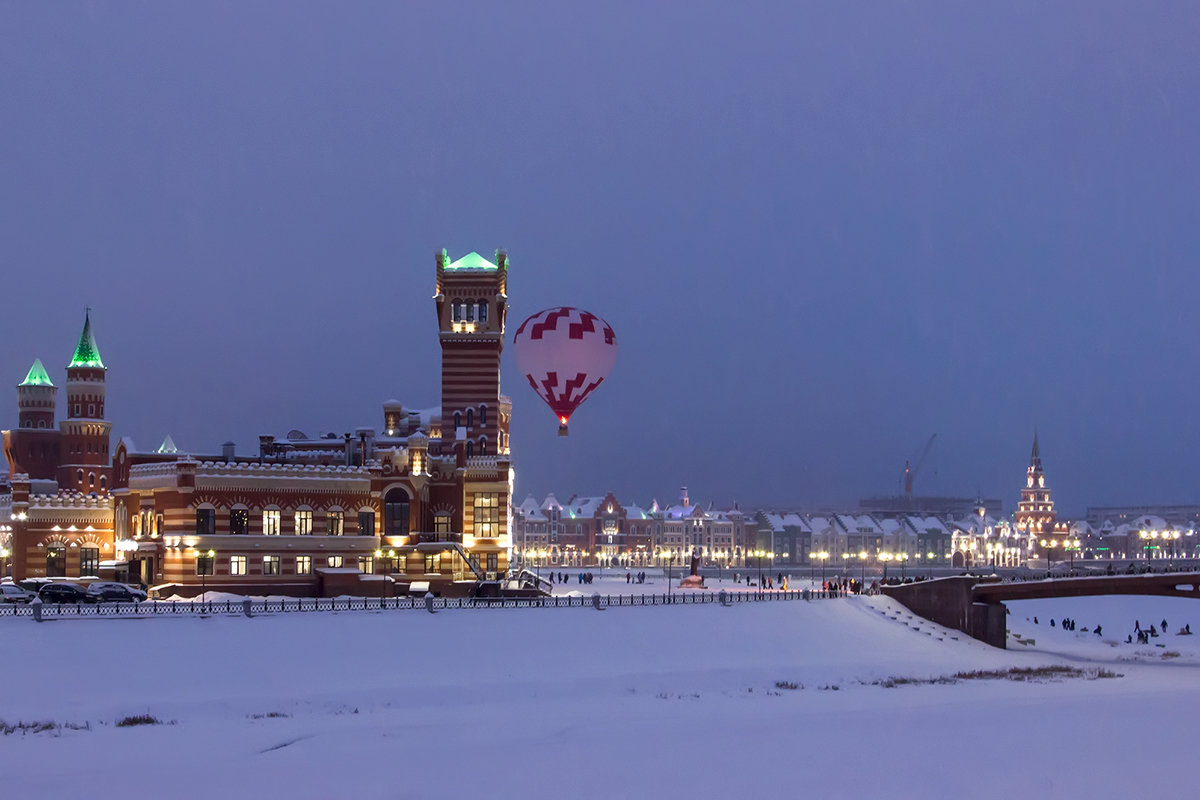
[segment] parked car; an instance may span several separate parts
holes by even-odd
[[[0,584],[0,603],[19,604],[27,604],[35,597],[34,593],[30,592],[23,588],[14,584],[8,583],[4,584]]]
[[[91,598],[83,587],[75,583],[58,582],[44,585],[39,591],[38,596],[43,603],[50,603],[63,604],[91,602]]]
[[[146,600],[146,593],[138,588],[115,582],[94,582],[87,587],[87,593],[93,602],[140,602]]]
[[[40,590],[42,586],[47,585],[53,582],[50,578],[27,578],[26,579],[16,582],[19,586],[36,595]]]

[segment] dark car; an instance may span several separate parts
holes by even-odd
[[[97,582],[88,586],[87,593],[93,602],[140,602],[146,600],[146,594],[139,589],[115,582]]]
[[[68,604],[76,604],[89,602],[88,592],[81,586],[71,583],[51,583],[41,587],[38,596],[43,603]]]

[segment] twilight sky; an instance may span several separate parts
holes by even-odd
[[[5,313],[0,321],[0,380],[14,386],[38,356],[60,386],[88,305],[108,372],[108,417],[148,449],[170,432],[182,449],[213,452],[229,437],[250,453],[259,433],[342,431],[381,421],[380,403],[392,396],[419,408],[439,404],[439,359],[433,305],[433,252],[510,251],[510,326],[547,305],[582,305],[616,328],[622,353],[610,381],[576,414],[567,440],[505,354],[504,390],[513,396],[517,495],[614,492],[636,502],[673,499],[684,482],[696,499],[747,504],[833,504],[898,491],[901,468],[933,432],[939,439],[917,483],[917,493],[988,493],[1014,509],[1036,424],[1054,497],[1068,513],[1106,502],[1198,502],[1196,301],[1200,298],[1200,5],[1188,2],[859,3],[855,2],[629,3],[101,2],[0,4],[0,247]],[[16,423],[15,392],[0,390],[0,424]]]

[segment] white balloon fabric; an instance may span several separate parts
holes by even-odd
[[[532,388],[560,419],[560,435],[566,435],[568,421],[575,410],[605,380],[615,363],[617,352],[616,337],[610,325],[594,314],[572,307],[558,307],[541,311],[527,318],[516,331],[513,342],[515,359],[519,370],[524,373]]]

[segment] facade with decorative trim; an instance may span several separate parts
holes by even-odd
[[[500,362],[508,304],[508,258],[498,250],[495,262],[473,253],[452,263],[442,251],[435,258],[435,302],[442,359],[442,403],[439,409],[410,410],[394,399],[383,404],[382,428],[311,437],[294,430],[286,437],[260,436],[256,455],[238,455],[232,442],[211,453],[182,453],[169,438],[157,450],[141,451],[127,437],[120,440],[110,459],[111,423],[104,419],[105,371],[88,316],[74,357],[67,368],[67,418],[54,429],[56,387],[38,360],[18,388],[19,425],[3,434],[12,493],[0,497],[0,515],[12,519],[0,542],[0,568],[18,580],[32,577],[111,578],[143,582],[164,594],[193,595],[205,589],[296,595],[425,591],[449,595],[469,591],[477,580],[502,576],[508,567],[511,466],[509,428],[511,401],[500,393]]]

